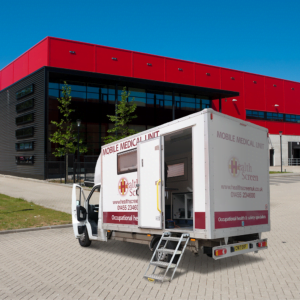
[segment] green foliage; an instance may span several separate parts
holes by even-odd
[[[130,94],[126,92],[126,87],[124,87],[121,96],[121,100],[116,108],[116,115],[106,115],[113,124],[114,122],[114,128],[108,130],[107,132],[111,134],[106,137],[102,137],[106,145],[107,144],[116,141],[134,134],[139,133],[134,130],[129,128],[129,124],[133,119],[137,118],[137,115],[132,115],[136,109],[137,105],[134,103],[134,99],[130,102],[126,102]]]
[[[60,105],[59,104],[58,108],[62,117],[59,122],[51,121],[52,124],[56,125],[57,129],[55,133],[51,134],[49,140],[51,142],[59,145],[52,154],[58,157],[66,155],[71,153],[75,153],[77,149],[77,135],[74,123],[72,123],[70,115],[75,110],[70,108],[71,100],[72,100],[71,95],[71,88],[65,81],[62,89],[63,97],[57,98]],[[87,147],[82,144],[82,138],[79,141],[80,146],[79,149],[80,153],[84,153],[87,152]]]

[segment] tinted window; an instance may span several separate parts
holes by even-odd
[[[30,99],[28,100],[23,102],[16,105],[16,110],[18,113],[29,109],[33,107],[34,105],[34,99]]]
[[[19,125],[31,122],[33,122],[34,118],[34,114],[33,113],[29,113],[31,114],[24,115],[16,118],[16,124]]]
[[[34,142],[32,141],[30,142],[26,142],[16,143],[15,145],[16,151],[20,151],[33,150],[34,146]]]
[[[17,92],[16,93],[16,99],[19,99],[33,93],[33,84],[29,86],[28,86],[25,88]]]
[[[16,138],[18,139],[28,137],[32,137],[34,134],[34,127],[26,127],[28,128],[24,128],[16,130]]]
[[[15,157],[16,161],[16,164],[33,164],[34,162],[34,156],[17,156]]]
[[[256,111],[246,110],[246,118],[249,119],[265,119],[265,113],[261,111]]]

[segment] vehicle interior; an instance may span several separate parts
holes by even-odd
[[[188,128],[165,136],[164,138],[165,184],[165,228],[177,230],[179,228],[182,230],[193,230],[193,181],[192,162],[193,164],[192,155],[192,128]]]

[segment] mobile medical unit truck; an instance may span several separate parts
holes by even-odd
[[[261,234],[270,230],[270,203],[268,153],[268,129],[228,116],[210,109],[206,109],[202,111],[103,146],[95,169],[95,184],[87,199],[84,195],[82,187],[74,183],[72,195],[72,216],[74,233],[81,246],[89,246],[92,241],[106,241],[112,239],[130,242],[148,244],[153,253],[147,272],[150,266],[154,266],[153,274],[144,276],[151,281],[158,280],[163,281],[169,269],[173,269],[172,278],[186,247],[197,253],[200,249],[206,254],[214,259],[219,259],[261,250],[267,249],[267,239],[263,239]],[[165,268],[165,272],[161,275],[154,274],[156,267]]]

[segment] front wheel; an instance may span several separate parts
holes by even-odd
[[[89,238],[87,228],[85,228],[84,232],[80,238],[77,240],[79,240],[79,244],[83,247],[89,247],[91,244],[91,240]]]

